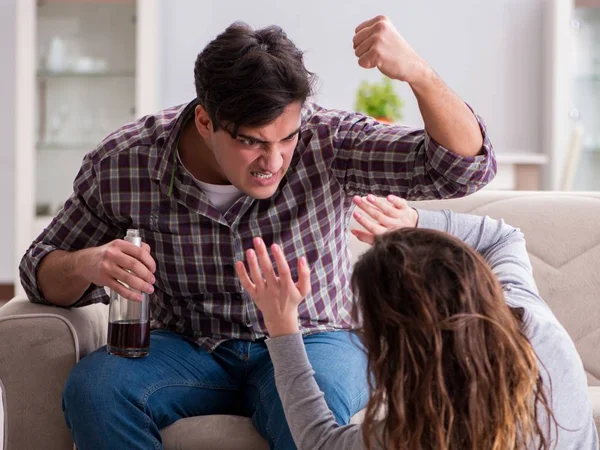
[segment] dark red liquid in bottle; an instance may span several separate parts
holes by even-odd
[[[120,356],[131,357],[139,357],[148,355],[150,343],[150,327],[148,321],[123,320],[115,322],[109,322],[108,333],[107,351],[112,354]]]

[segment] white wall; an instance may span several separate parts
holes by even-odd
[[[380,13],[388,15],[403,35],[432,65],[449,84],[485,118],[497,151],[540,151],[542,58],[542,29],[544,0],[420,0],[381,0],[374,2],[359,0],[305,0],[301,3],[276,0],[234,0],[227,2],[212,0],[161,0],[161,27],[157,31],[162,47],[159,78],[162,82],[159,98],[159,108],[191,100],[194,94],[193,79],[193,64],[198,51],[234,20],[243,20],[254,26],[279,24],[306,54],[307,67],[319,75],[320,83],[317,99],[323,106],[352,109],[357,86],[362,79],[375,79],[379,77],[377,71],[367,71],[357,66],[352,47],[353,29],[362,21]],[[12,282],[14,273],[13,262],[14,172],[15,6],[17,0],[0,0],[0,137],[0,249],[0,283]],[[421,123],[416,104],[406,86],[398,85],[398,90],[406,101],[405,122],[415,124]]]
[[[362,79],[378,79],[379,73],[375,70],[368,71],[358,66],[352,48],[353,30],[359,23],[378,14],[386,14],[407,40],[436,70],[457,93],[485,118],[497,152],[540,151],[542,76],[542,32],[544,0],[453,0],[380,0],[372,2],[361,0],[305,0],[299,3],[278,0],[230,1],[162,0],[162,39],[164,51],[161,77],[163,82],[159,98],[160,107],[165,107],[190,100],[193,96],[193,63],[198,52],[231,22],[241,19],[256,27],[275,23],[281,26],[301,49],[306,50],[306,62],[308,69],[319,74],[321,85],[316,100],[325,107],[353,109],[356,88]],[[417,125],[422,123],[417,106],[407,86],[398,84],[398,91],[406,101],[404,122]]]
[[[13,245],[14,239],[14,129],[15,123],[14,119],[15,103],[15,28],[16,0],[0,0],[0,135],[1,139],[0,152],[0,284],[13,283],[15,270],[13,264],[15,258]]]

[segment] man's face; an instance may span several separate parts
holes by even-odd
[[[228,124],[224,124],[215,132],[210,120],[201,134],[214,157],[219,175],[224,179],[246,194],[257,199],[263,199],[271,197],[275,192],[284,175],[289,167],[298,139],[301,120],[301,105],[298,101],[287,106],[281,115],[268,125],[256,128],[240,127],[236,139],[227,130]],[[198,114],[206,114],[204,110],[196,111],[196,123],[198,124]]]

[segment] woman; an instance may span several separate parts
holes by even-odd
[[[271,339],[266,341],[274,366],[277,387],[290,428],[299,449],[458,449],[598,449],[598,441],[582,363],[568,335],[538,294],[522,234],[502,221],[444,211],[414,211],[403,200],[392,196],[385,200],[370,196],[354,200],[366,215],[355,211],[354,217],[368,231],[352,230],[361,241],[374,244],[355,265],[352,282],[356,300],[354,310],[361,340],[368,355],[371,391],[363,425],[338,426],[315,381],[298,326],[297,306],[310,291],[309,268],[302,258],[298,265],[298,282],[294,284],[285,256],[276,244],[271,247],[277,268],[276,276],[264,243],[256,239],[256,250],[247,251],[249,275],[241,261],[236,266],[240,281],[262,312]]]

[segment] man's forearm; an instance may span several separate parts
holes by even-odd
[[[83,295],[90,285],[90,282],[85,280],[80,274],[78,270],[80,266],[80,259],[84,250],[73,252],[68,252],[61,250],[55,250],[43,258],[38,269],[37,274],[38,284],[43,295],[46,300],[58,306],[69,306],[76,302]]]
[[[417,99],[427,132],[442,146],[461,156],[473,156],[479,153],[483,144],[483,137],[476,119],[470,110],[457,95],[453,93],[435,73],[428,64],[404,39],[388,18],[381,15],[362,23],[356,28],[353,43],[360,67],[371,68],[377,67],[379,71],[389,78],[409,83]]]
[[[427,132],[441,145],[457,154],[464,156],[474,156],[480,152],[483,144],[483,137],[478,123],[473,113],[461,99],[457,96],[429,66],[424,63],[423,75],[417,80],[409,83],[417,99]]]

